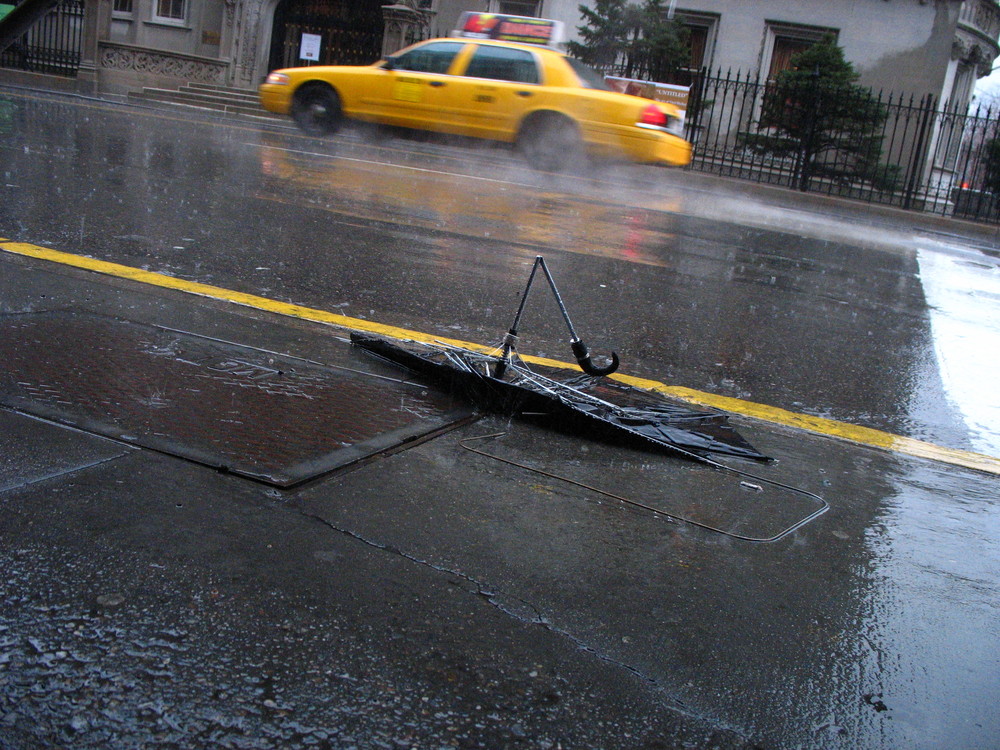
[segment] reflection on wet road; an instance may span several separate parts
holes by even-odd
[[[381,136],[310,140],[289,131],[182,119],[173,114],[141,112],[27,96],[11,98],[16,126],[0,151],[8,184],[0,222],[8,237],[359,318],[491,345],[509,325],[527,266],[541,252],[559,275],[579,329],[597,350],[617,349],[628,374],[887,431],[957,449],[973,447],[964,413],[945,393],[938,361],[942,338],[933,329],[913,231],[857,224],[814,212],[770,206],[725,189],[712,191],[683,183],[676,172],[608,166],[588,175],[554,176],[531,172],[502,150],[454,149]],[[565,331],[553,310],[540,300],[527,309],[522,346],[526,353],[566,359]],[[131,127],[129,117],[142,117],[143,128]]]
[[[514,245],[530,245],[537,252],[551,250],[622,259],[635,263],[664,266],[669,260],[653,250],[666,244],[670,235],[650,224],[645,210],[598,198],[571,194],[551,186],[531,184],[529,175],[512,173],[505,180],[500,169],[493,176],[473,175],[364,159],[348,158],[266,145],[259,147],[262,174],[277,179],[258,195],[261,199],[288,202],[289,188],[315,193],[315,207],[360,218]],[[277,144],[285,139],[273,138]]]
[[[865,605],[856,624],[860,648],[851,668],[881,687],[871,696],[893,712],[892,746],[904,748],[986,747],[996,740],[975,737],[994,713],[1000,682],[1000,659],[997,652],[1000,557],[1000,508],[997,504],[996,482],[979,477],[953,477],[940,466],[921,465],[888,477],[888,493],[880,513],[865,534],[871,558],[860,572],[860,599]],[[934,693],[935,709],[927,710],[926,701]]]
[[[929,308],[937,358],[948,399],[957,406],[964,418],[974,450],[1000,457],[1000,405],[996,385],[1000,364],[1000,265],[964,251],[961,255],[948,254],[948,245],[936,247],[925,240],[919,251],[920,272]]]
[[[359,318],[487,344],[496,343],[510,323],[528,264],[541,252],[556,271],[581,333],[597,351],[617,349],[628,374],[887,431],[961,450],[972,447],[962,413],[945,396],[912,232],[852,224],[830,216],[764,205],[737,193],[691,187],[666,170],[608,167],[588,175],[557,177],[531,172],[502,150],[454,149],[387,138],[305,139],[290,131],[182,120],[175,115],[26,97],[12,98],[17,126],[0,150],[8,183],[0,223],[8,237]],[[542,300],[526,310],[522,350],[565,360],[567,348],[562,322]],[[141,117],[143,128],[131,127],[129,117]]]

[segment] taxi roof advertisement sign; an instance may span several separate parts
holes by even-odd
[[[545,45],[552,45],[561,41],[563,26],[562,22],[548,19],[466,11],[459,18],[458,28],[453,32],[453,36],[476,38]]]

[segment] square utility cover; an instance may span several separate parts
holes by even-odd
[[[0,402],[5,406],[129,443],[158,450],[280,486],[289,486],[450,425],[472,413],[445,395],[421,385],[333,366],[326,366],[270,352],[172,330],[88,314],[51,312],[0,316]]]

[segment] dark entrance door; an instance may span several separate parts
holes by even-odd
[[[270,57],[270,69],[301,66],[307,63],[299,58],[302,33],[321,36],[319,59],[315,64],[367,64],[377,61],[381,55],[383,32],[382,0],[280,0],[275,11]]]

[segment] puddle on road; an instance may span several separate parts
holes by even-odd
[[[935,350],[944,386],[949,399],[959,410],[969,430],[973,450],[1000,457],[1000,400],[996,392],[996,380],[1000,365],[1000,267],[990,261],[976,262],[969,257],[961,257],[921,247],[918,252],[921,279],[928,305]]]

